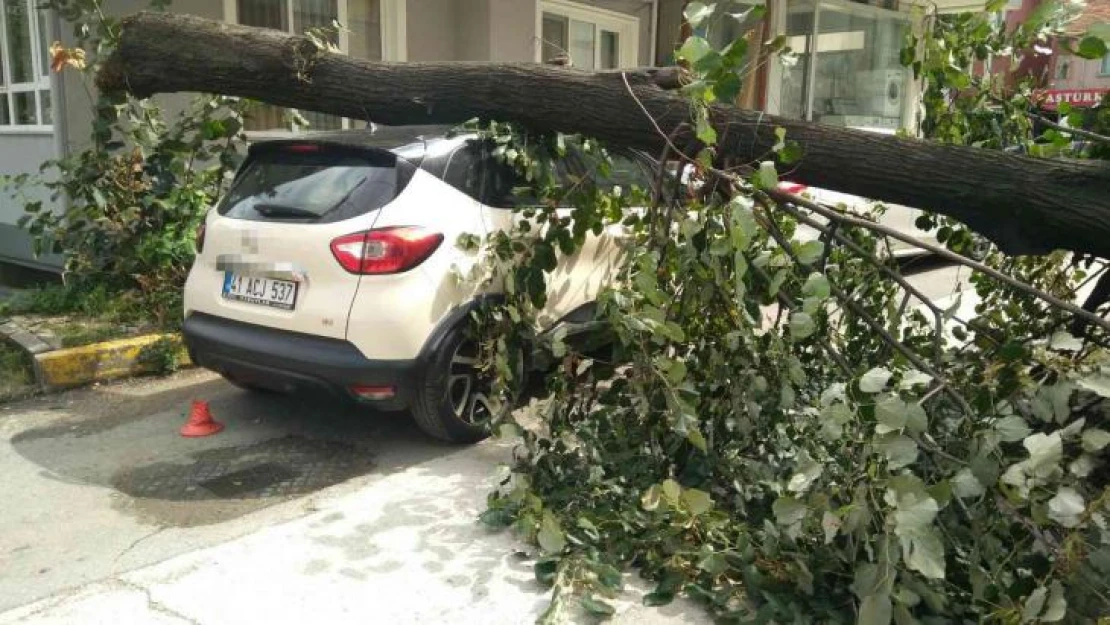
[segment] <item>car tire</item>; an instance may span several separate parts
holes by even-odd
[[[438,439],[453,443],[475,443],[488,437],[490,433],[489,424],[512,409],[512,401],[501,402],[499,414],[495,414],[490,397],[493,383],[477,369],[477,344],[469,335],[463,324],[450,331],[433,354],[423,372],[412,401],[412,412],[417,425],[426,433]]]

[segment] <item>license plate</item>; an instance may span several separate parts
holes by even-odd
[[[294,310],[298,287],[297,282],[275,279],[240,275],[232,272],[226,272],[222,292],[224,298],[243,302],[286,310]]]

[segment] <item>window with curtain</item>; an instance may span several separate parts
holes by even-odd
[[[293,34],[302,34],[312,29],[329,28],[338,21],[347,32],[344,38],[330,32],[332,42],[345,53],[369,60],[382,59],[381,43],[380,0],[357,0],[349,3],[345,0],[235,0],[238,24],[274,29]],[[294,126],[293,112],[285,108],[268,105],[260,105],[248,113],[245,126],[248,131],[271,131],[292,130]],[[345,127],[345,121],[337,116],[307,111],[299,111],[300,115],[309,123],[307,130],[333,130]]]
[[[45,127],[52,125],[51,112],[47,19],[44,11],[37,9],[35,0],[0,0],[0,98],[0,129],[7,127]]]

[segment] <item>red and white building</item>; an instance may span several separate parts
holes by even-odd
[[[1079,18],[1069,24],[1067,31],[1068,37],[1055,42],[1046,83],[1047,88],[1043,105],[1046,110],[1055,110],[1060,102],[1066,102],[1074,108],[1087,108],[1098,106],[1110,92],[1110,53],[1100,59],[1086,59],[1071,54],[1068,48],[1074,48],[1080,38],[1096,24],[1110,24],[1110,0],[1087,0],[1087,4]]]

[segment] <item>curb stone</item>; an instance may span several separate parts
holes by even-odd
[[[37,382],[45,389],[61,389],[145,374],[156,373],[165,367],[158,360],[166,356],[164,349],[174,358],[177,368],[192,365],[179,334],[152,334],[136,337],[102,342],[78,347],[55,350],[34,355]]]
[[[13,342],[32,357],[34,375],[37,386],[44,390],[57,390],[145,374],[156,373],[165,366],[160,361],[171,355],[178,367],[189,367],[191,363],[179,334],[151,334],[102,342],[71,348],[61,348],[55,340],[40,336],[7,319],[0,319],[0,334]]]
[[[9,320],[3,320],[0,324],[0,334],[15,342],[19,347],[33,356],[39,354],[55,350],[59,347],[52,344],[41,337]]]

